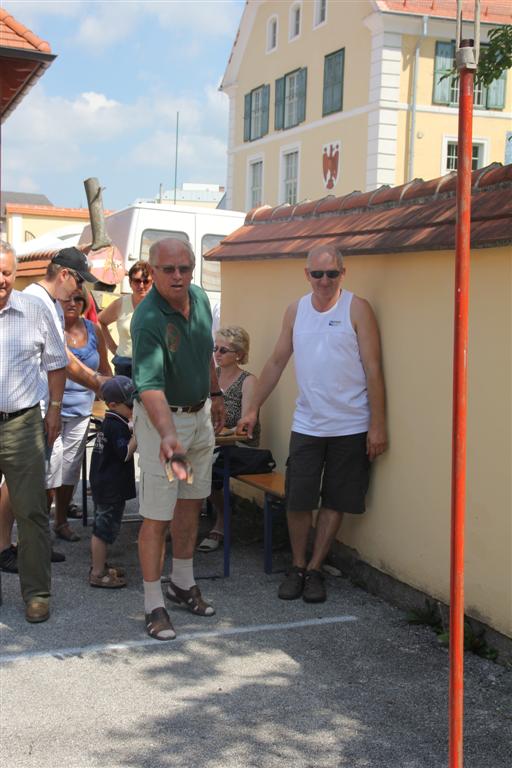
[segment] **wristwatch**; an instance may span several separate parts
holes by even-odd
[[[60,400],[53,400],[49,402],[49,406],[51,406],[60,408],[62,404],[62,401]]]

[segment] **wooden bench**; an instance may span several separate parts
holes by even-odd
[[[237,475],[234,479],[256,489],[261,490],[264,494],[264,570],[266,574],[272,574],[272,535],[273,509],[276,505],[279,508],[284,506],[285,496],[285,477],[282,473],[274,472],[261,474]]]

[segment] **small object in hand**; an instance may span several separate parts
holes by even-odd
[[[186,469],[186,478],[183,480],[188,484],[192,484],[194,479],[193,467],[187,459],[185,454],[179,453],[174,453],[171,459],[168,459],[165,463],[165,469],[169,482],[173,482],[175,475],[172,465],[176,463],[180,464]]]

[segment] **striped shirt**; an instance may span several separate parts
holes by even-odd
[[[50,371],[67,367],[67,356],[63,342],[48,311],[41,301],[13,289],[4,308],[0,310],[0,412],[12,412],[36,405],[39,401],[39,385],[42,371]]]

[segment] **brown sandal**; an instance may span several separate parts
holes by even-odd
[[[80,541],[80,536],[73,532],[71,528],[67,522],[54,527],[54,531],[56,536],[61,539],[70,542],[76,542]]]
[[[127,586],[126,579],[119,576],[112,570],[105,570],[102,575],[96,576],[93,574],[91,569],[89,573],[89,582],[90,586],[94,587],[112,589],[118,589]]]
[[[166,593],[168,599],[177,604],[188,609],[192,613],[202,616],[213,616],[215,613],[213,606],[204,601],[198,586],[194,585],[188,590],[184,590],[174,585],[171,580]]]
[[[145,614],[145,624],[148,635],[154,639],[165,641],[176,638],[176,634],[170,620],[169,614],[164,607],[159,607],[150,612]]]

